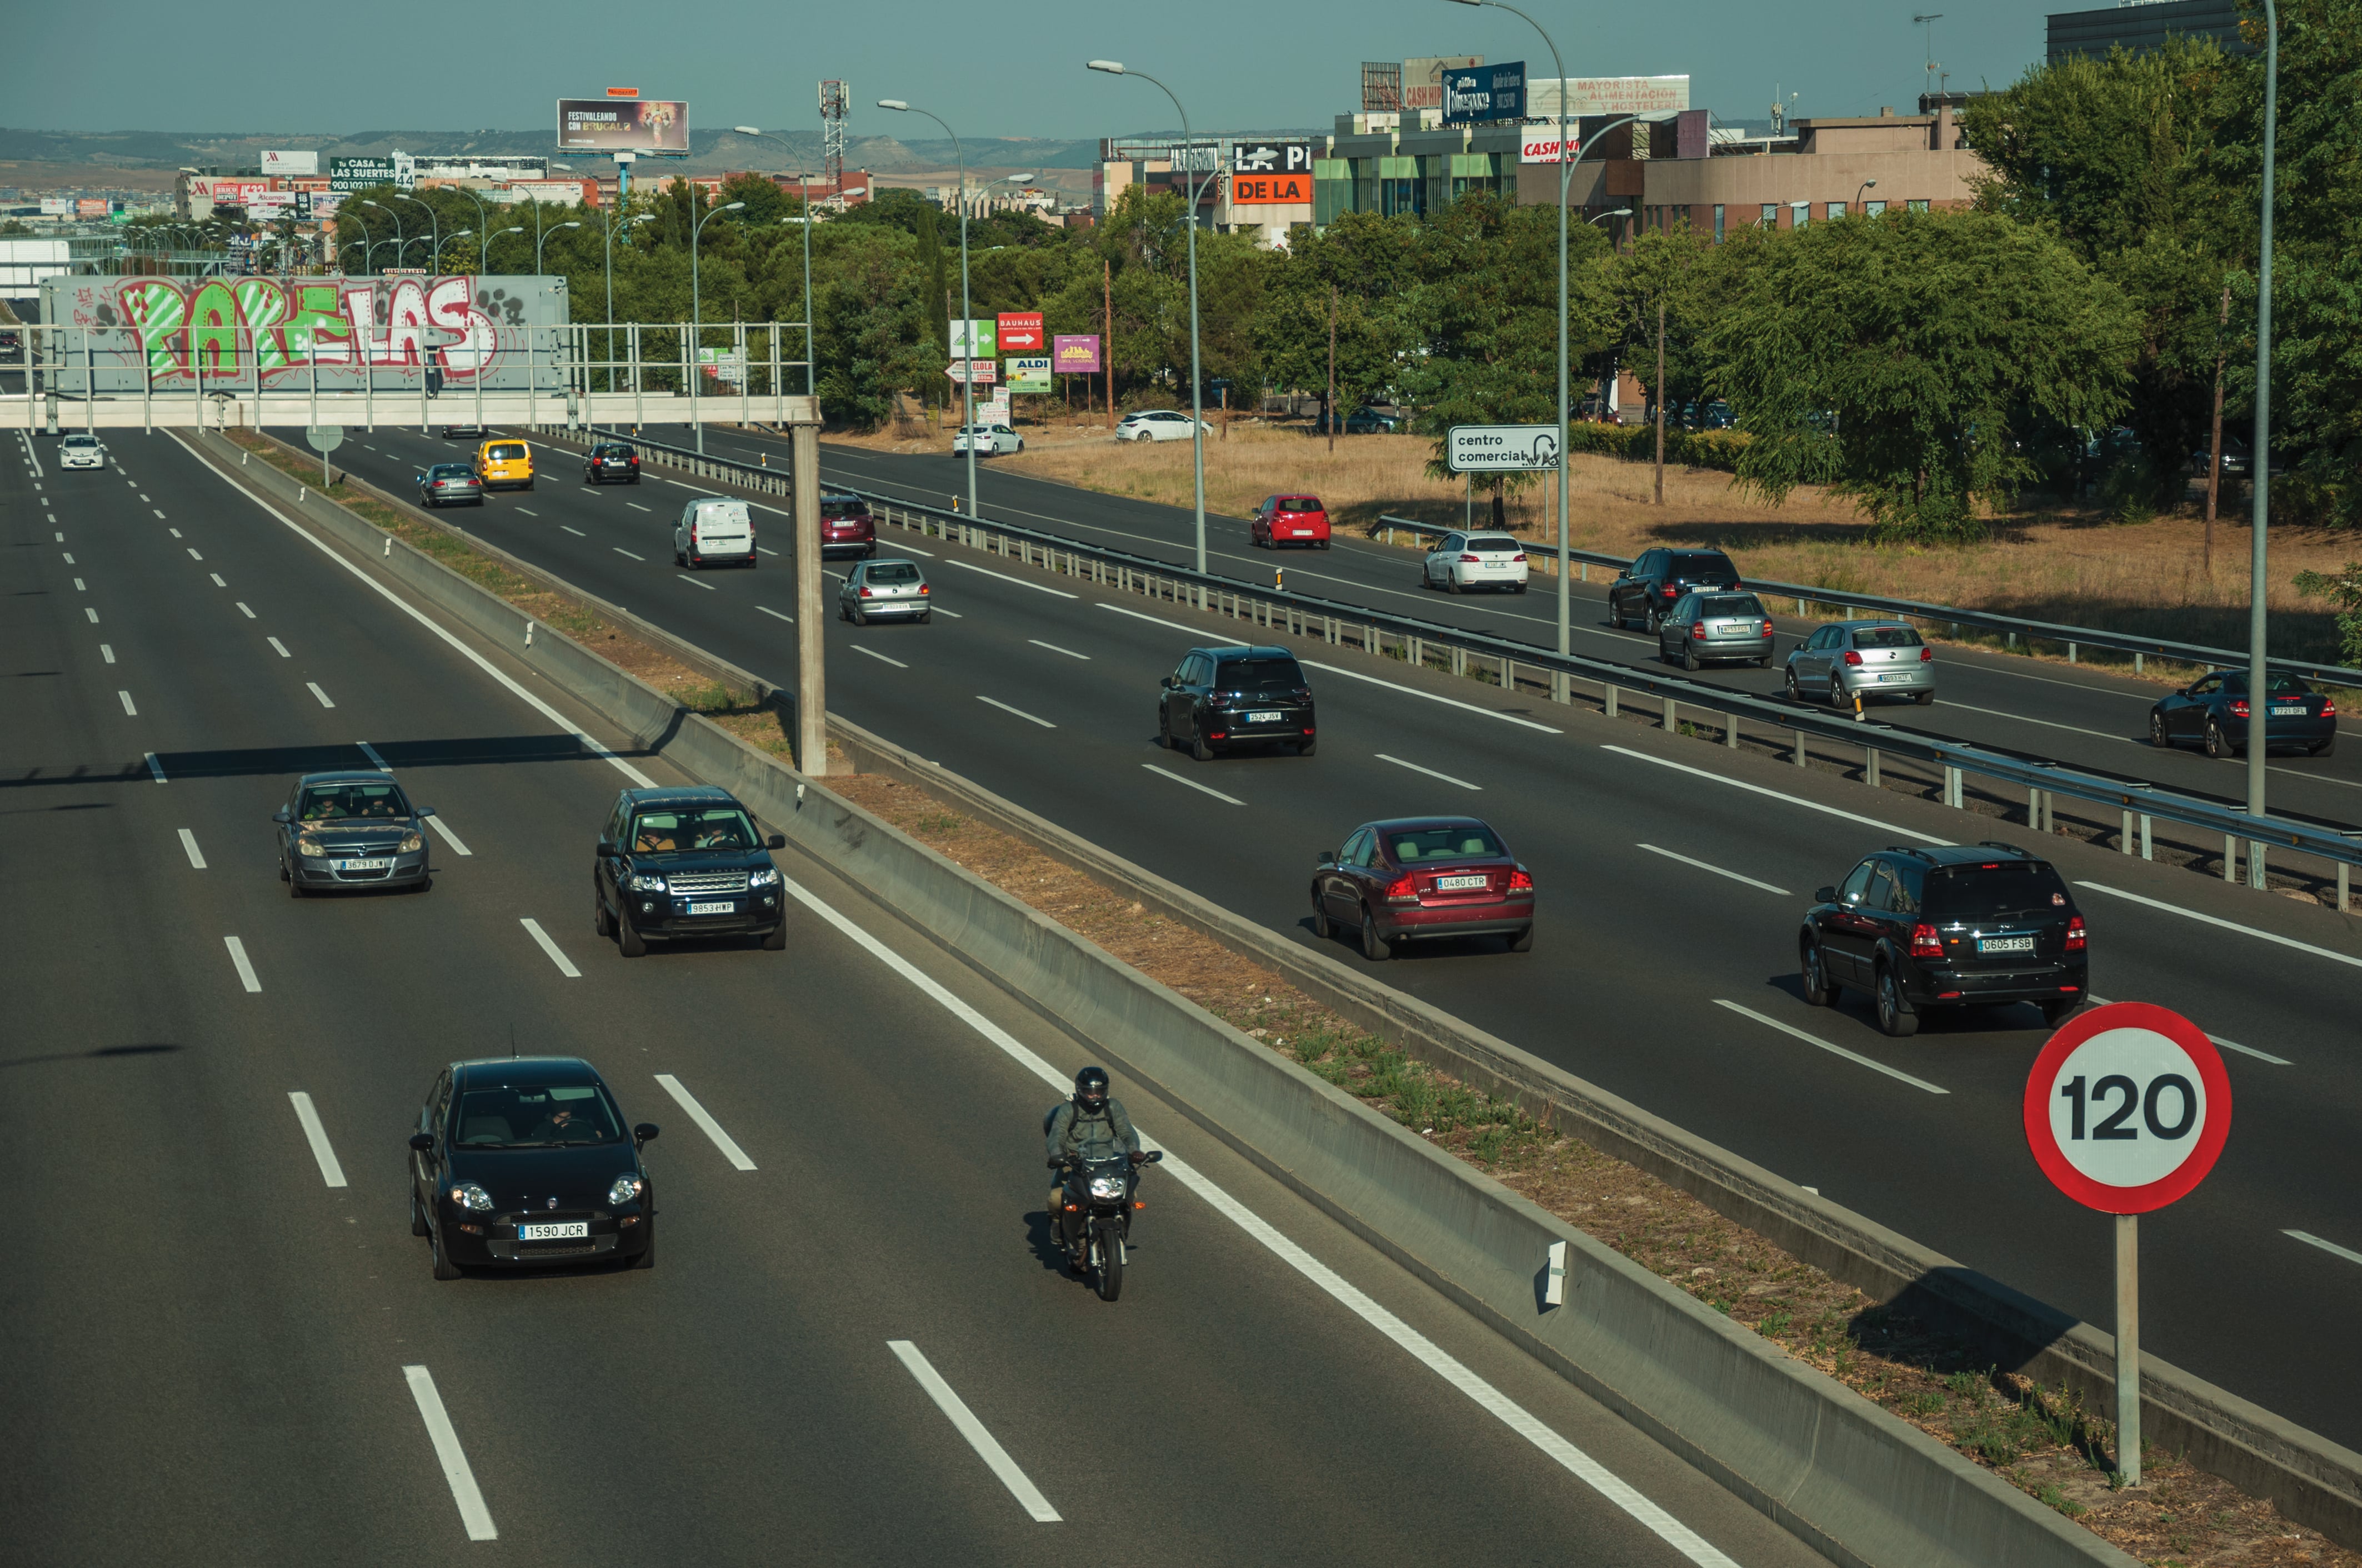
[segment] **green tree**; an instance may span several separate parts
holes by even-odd
[[[1416,344],[1414,324],[1402,308],[1418,277],[1419,225],[1416,217],[1342,213],[1322,233],[1300,232],[1269,267],[1264,301],[1253,326],[1264,373],[1275,386],[1312,391],[1327,404],[1333,303],[1337,398],[1344,410],[1378,399],[1394,388]]]

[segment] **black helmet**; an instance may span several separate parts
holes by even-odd
[[[1077,1072],[1075,1082],[1074,1101],[1083,1110],[1095,1114],[1105,1109],[1109,1096],[1109,1075],[1103,1067],[1090,1066]]]

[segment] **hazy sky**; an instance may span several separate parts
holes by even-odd
[[[873,107],[885,95],[931,106],[965,136],[1093,137],[1174,123],[1163,96],[1147,83],[1085,72],[1084,59],[1111,56],[1166,78],[1201,130],[1319,125],[1357,104],[1361,61],[1473,52],[1549,74],[1548,51],[1518,17],[1434,0],[868,0],[859,5],[701,0],[690,4],[417,0],[384,5],[326,5],[317,0],[81,0],[27,7],[9,27],[9,91],[0,118],[19,129],[352,132],[373,129],[535,128],[551,123],[553,99],[635,84],[647,96],[688,99],[692,127],[815,125],[817,79],[840,76],[852,83],[855,134],[933,135],[924,122]],[[1919,6],[1947,6],[1934,40],[1956,88],[2008,83],[2042,54],[2045,6],[2027,0],[1708,0],[1645,5],[1526,0],[1560,43],[1569,75],[1692,73],[1694,103],[1730,118],[1763,118],[1777,85],[1801,114],[1872,114],[1884,103],[1909,113],[1924,83],[1925,31],[1911,21]]]

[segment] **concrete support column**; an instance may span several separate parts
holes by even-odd
[[[800,424],[793,426],[791,448],[798,614],[797,764],[808,777],[822,778],[829,774],[825,712],[823,576],[821,564],[820,477],[816,425]]]

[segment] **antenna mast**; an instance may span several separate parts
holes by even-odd
[[[849,91],[848,83],[841,80],[823,80],[819,84],[819,103],[822,120],[824,175],[833,192],[842,197],[845,150],[845,121]]]
[[[1938,13],[1915,14],[1914,24],[1923,26],[1926,30],[1926,51],[1927,57],[1925,67],[1927,78],[1923,83],[1923,92],[1935,90],[1937,74],[1941,69],[1940,62],[1934,58],[1933,33],[1932,24],[1935,20],[1941,19],[1944,14]]]

